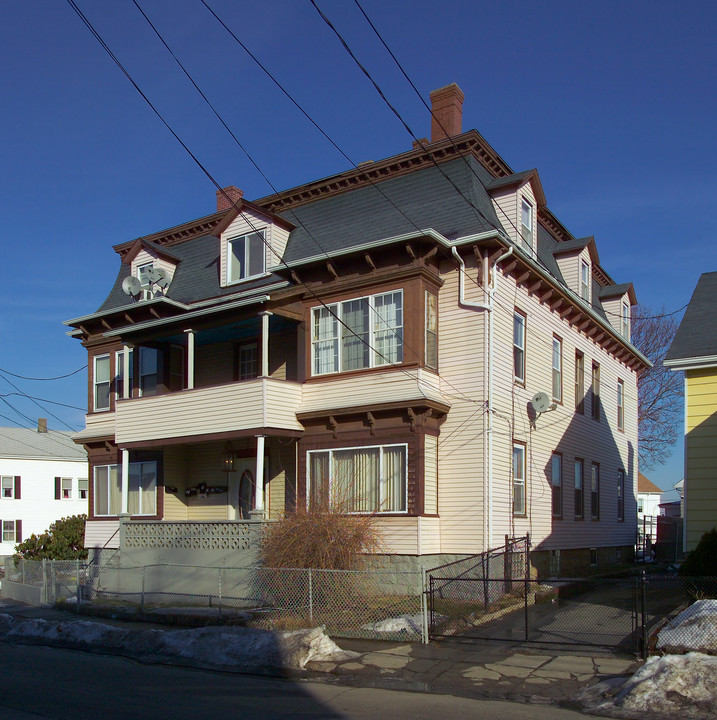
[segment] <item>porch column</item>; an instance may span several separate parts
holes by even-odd
[[[265,439],[265,435],[256,435],[257,444],[256,459],[256,477],[255,488],[254,511],[258,516],[263,517],[264,509],[263,493],[264,479],[264,465]]]
[[[262,342],[261,351],[261,370],[260,377],[268,377],[269,373],[269,319],[272,314],[270,311],[263,311],[259,313],[262,320],[262,327],[261,338]]]
[[[129,495],[129,461],[130,451],[127,449],[122,449],[121,470],[121,515],[129,515],[128,507]]]
[[[133,347],[132,345],[125,343],[123,349],[122,358],[123,370],[122,368],[123,376],[123,385],[122,398],[127,399],[131,397],[132,391],[130,379],[130,353]]]
[[[187,389],[194,389],[194,372],[195,350],[195,332],[191,329],[183,330],[187,336]]]

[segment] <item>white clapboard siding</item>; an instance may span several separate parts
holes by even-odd
[[[437,495],[438,475],[438,441],[436,437],[429,435],[425,435],[425,459],[424,464],[425,468],[424,473],[425,480],[424,485],[424,512],[427,514],[436,514],[438,509]]]
[[[377,516],[376,523],[381,535],[387,553],[393,553],[414,555],[418,554],[418,517],[383,517]]]
[[[220,274],[222,287],[227,285],[227,251],[228,241],[234,238],[257,231],[265,231],[265,269],[278,264],[278,259],[284,251],[288,237],[286,231],[270,223],[269,217],[245,207],[241,212],[222,234],[220,242]]]
[[[98,438],[111,437],[115,435],[115,412],[106,411],[108,412],[88,414],[84,415],[86,428],[73,436],[74,441],[86,442],[94,438]]]
[[[437,554],[441,552],[440,528],[440,522],[439,518],[429,517],[418,517],[419,549],[419,554],[425,555],[428,554]]]

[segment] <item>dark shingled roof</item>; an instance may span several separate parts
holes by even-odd
[[[210,235],[200,237],[172,246],[171,253],[178,261],[173,278],[166,292],[166,297],[179,302],[188,303],[203,299],[219,297],[249,290],[271,284],[281,279],[275,275],[259,278],[254,281],[221,288],[219,282],[219,263],[220,241],[217,237]],[[122,263],[114,287],[97,312],[102,312],[126,306],[132,302],[122,289],[122,282],[130,273],[130,265]],[[163,253],[165,248],[159,248]]]
[[[717,355],[717,272],[703,273],[698,282],[673,341],[666,355],[665,360],[674,360]]]
[[[366,187],[307,204],[279,214],[297,226],[291,233],[284,257],[287,264],[326,254],[330,254],[375,241],[428,228],[432,228],[451,240],[460,237],[501,227],[483,183],[490,182],[491,175],[472,157],[444,163],[438,169],[434,166]],[[457,193],[451,181],[459,188],[464,197]]]
[[[632,289],[632,283],[624,283],[620,284],[605,286],[601,286],[599,289],[599,298],[615,297],[623,295]]]
[[[560,254],[570,252],[582,251],[593,239],[592,237],[585,237],[562,242],[556,245],[554,250],[554,254]]]
[[[536,172],[534,169],[498,178],[491,179],[486,185],[487,190],[493,190],[519,184]]]

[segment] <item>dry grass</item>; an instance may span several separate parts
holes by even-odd
[[[325,504],[309,509],[298,509],[294,512],[285,514],[278,522],[270,524],[266,529],[262,544],[261,557],[263,565],[268,568],[301,568],[343,570],[355,570],[363,568],[365,554],[384,552],[382,536],[374,514],[359,515],[342,512],[342,503]]]

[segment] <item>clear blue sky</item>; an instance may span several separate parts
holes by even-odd
[[[714,89],[716,4],[704,2],[511,2],[362,0],[362,5],[427,101],[430,90],[456,81],[466,94],[463,129],[477,128],[516,171],[538,167],[549,206],[575,236],[595,235],[602,264],[617,282],[633,281],[640,302],[672,311],[688,302],[700,272],[717,269],[714,223],[717,108]],[[1,369],[25,376],[50,377],[74,371],[86,362],[81,344],[66,337],[61,321],[95,311],[109,291],[119,264],[111,246],[215,211],[215,189],[110,60],[67,3],[27,0],[0,6],[0,212],[2,216]],[[376,93],[307,0],[207,0],[216,12],[354,162],[378,159],[410,149],[412,139]],[[344,170],[349,165],[241,49],[198,0],[140,0],[141,5],[274,186],[280,190]],[[250,200],[272,191],[203,103],[130,0],[103,3],[76,0],[131,75],[221,185],[239,185]],[[429,115],[351,0],[317,0],[417,135],[429,135]],[[71,405],[86,405],[85,372],[64,380],[45,382],[9,378],[23,393]],[[23,397],[3,398],[31,419],[50,414],[50,428],[83,427],[83,412],[43,402],[44,410]],[[683,474],[680,444],[666,467],[647,473],[659,485],[667,489]],[[30,424],[3,402],[0,424]],[[0,394],[17,392],[2,378]]]

